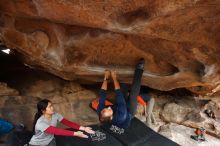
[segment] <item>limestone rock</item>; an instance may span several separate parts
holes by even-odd
[[[30,84],[30,87],[26,89],[26,93],[23,95],[30,96],[39,97],[43,99],[44,98],[50,98],[54,96],[55,95],[59,95],[60,91],[60,90],[62,87],[61,83],[58,82],[54,80],[38,80],[32,84]]]
[[[177,123],[181,123],[186,120],[186,116],[191,112],[191,109],[189,108],[185,108],[175,103],[167,103],[164,108],[163,112],[161,114],[162,118],[166,121]]]
[[[10,96],[11,94],[11,96],[15,95],[19,95],[19,92],[15,89],[8,87],[6,83],[0,82],[0,96]]]
[[[83,88],[78,84],[73,82],[69,82],[71,83],[65,85],[62,90],[61,93],[61,95],[67,99],[68,101],[77,100],[90,100],[95,98],[98,96],[95,93],[89,90],[87,90]]]
[[[36,112],[37,108],[36,107],[37,103],[40,99],[40,98],[21,96],[2,96],[1,98],[0,96],[1,101],[0,114],[0,116],[9,121],[17,125],[21,123],[25,125],[29,130],[32,130],[34,116]],[[2,102],[3,101],[5,102]]]
[[[178,125],[173,123],[171,123],[163,126],[161,126],[159,133],[168,138],[174,141],[182,146],[218,146],[220,142],[220,140],[219,139],[206,134],[205,136],[207,140],[208,141],[202,142],[198,142],[190,138],[191,135],[195,135],[194,131],[196,130],[182,125]]]
[[[89,125],[93,124],[98,123],[97,113],[91,109],[89,105],[92,99],[96,98],[96,94],[92,91],[86,89],[82,87],[76,82],[68,82],[49,79],[51,80],[38,80],[32,83],[29,83],[30,87],[23,91],[24,95],[22,96],[0,96],[0,116],[8,120],[14,124],[18,124],[22,123],[28,128],[26,129],[32,130],[34,116],[37,110],[36,106],[38,101],[45,98],[50,100],[53,104],[56,112],[58,112],[66,118],[70,120],[78,123],[82,125]]]
[[[220,100],[211,100],[209,103],[204,106],[204,110],[207,109],[209,109],[213,111],[215,115],[216,119],[220,120]]]
[[[167,99],[167,103],[165,103],[165,106],[161,105],[160,104],[159,108],[157,103],[157,108],[160,112],[161,117],[164,121],[169,123],[169,122],[178,124],[193,128],[204,127],[209,134],[214,136],[216,137],[220,137],[220,133],[219,128],[220,122],[219,118],[214,119],[210,118],[204,113],[205,109],[210,108],[214,110],[214,108],[216,113],[220,112],[219,111],[218,106],[218,100],[214,101],[206,102],[208,101],[200,101],[192,98],[192,96],[190,100],[188,97],[182,98],[173,97],[173,101],[171,97],[171,99]],[[164,100],[163,98],[163,104],[166,100],[166,96]],[[158,99],[159,101],[160,103],[160,99]]]

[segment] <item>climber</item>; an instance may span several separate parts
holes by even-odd
[[[52,104],[49,100],[45,99],[42,100],[37,103],[37,108],[38,112],[36,113],[34,123],[33,130],[35,133],[32,137],[29,143],[29,146],[43,146],[41,145],[48,146],[56,146],[56,142],[54,138],[54,135],[73,136],[75,136],[83,138],[88,138],[88,136],[81,131],[84,131],[90,134],[94,134],[94,131],[89,127],[87,127],[81,126],[64,118],[58,113],[54,112],[54,109]],[[73,131],[56,128],[57,124],[58,121],[63,124],[67,126],[76,130],[81,130],[75,132]]]
[[[103,81],[99,95],[99,104],[97,108],[97,112],[99,116],[99,119],[101,123],[110,123],[115,125],[121,128],[127,128],[130,124],[131,119],[133,118],[136,112],[137,104],[137,98],[136,98],[139,94],[141,82],[141,78],[143,73],[144,67],[144,59],[140,59],[140,60],[136,67],[133,82],[131,87],[131,91],[129,97],[126,104],[125,97],[120,89],[120,85],[117,78],[116,71],[110,71],[106,70],[104,76],[104,81]],[[105,102],[107,94],[106,95],[107,85],[108,81],[110,77],[111,74],[111,76],[114,84],[116,96],[116,102],[115,104],[111,106],[105,107]]]

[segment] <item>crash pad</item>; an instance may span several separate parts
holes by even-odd
[[[88,139],[78,138],[80,137],[55,136],[57,146],[179,146],[179,145],[163,136],[155,132],[150,128],[146,126],[146,125],[136,118],[132,118],[131,125],[126,129],[120,128],[114,125],[109,124],[99,125],[93,125],[89,126],[92,127],[95,132],[95,134],[89,134],[89,138]],[[24,131],[18,132],[16,131],[11,133],[9,140],[8,139],[9,146],[16,146],[23,145],[21,146],[27,145],[33,133],[28,131]],[[70,129],[68,130],[72,130],[74,129]]]
[[[179,146],[179,145],[165,137],[157,133],[150,128],[148,127],[142,122],[136,118],[133,118],[129,127],[126,129],[121,128],[111,124],[105,124],[101,126],[101,128],[113,136],[125,146],[167,146]]]
[[[56,140],[57,146],[123,146],[120,142],[108,133],[106,132],[97,125],[91,125],[93,126],[89,126],[95,131],[95,134],[89,134],[89,138],[87,139],[85,139],[77,137],[73,137],[59,136],[55,136]],[[70,128],[69,130],[71,130]]]

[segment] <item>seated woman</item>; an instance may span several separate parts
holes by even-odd
[[[56,146],[56,142],[54,136],[54,135],[73,136],[77,136],[83,138],[87,138],[89,137],[82,132],[81,131],[85,131],[87,133],[94,134],[94,131],[89,127],[87,127],[81,126],[64,118],[58,113],[54,112],[54,109],[52,104],[51,101],[47,100],[48,99],[44,99],[40,101],[39,101],[37,105],[37,109],[38,111],[35,116],[34,126],[33,129],[35,132],[35,133],[32,137],[29,143],[29,146]],[[80,131],[76,131],[76,132],[68,130],[60,129],[61,128],[56,128],[57,124],[57,122],[59,122],[69,127]]]

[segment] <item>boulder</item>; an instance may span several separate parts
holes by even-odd
[[[164,125],[160,127],[160,129],[159,133],[168,138],[174,141],[182,146],[218,146],[220,142],[220,140],[219,139],[206,134],[205,136],[207,141],[203,142],[198,142],[190,138],[191,135],[195,135],[195,129],[191,128],[185,126],[172,123],[166,125]]]
[[[114,1],[66,1],[62,0],[47,1],[43,0],[33,1],[16,1],[0,0],[0,40],[8,47],[27,65],[46,71],[67,80],[73,80],[77,79],[86,81],[97,82],[103,80],[103,73],[105,69],[117,69],[121,82],[131,83],[133,75],[134,67],[140,57],[146,60],[145,70],[143,76],[142,84],[158,90],[166,91],[178,88],[185,88],[200,95],[207,95],[209,99],[214,95],[219,98],[220,92],[220,85],[219,81],[220,75],[219,69],[220,39],[220,22],[219,20],[220,4],[218,0],[181,0],[177,1],[171,0],[161,1],[163,0],[145,1],[138,0],[132,1],[126,1],[122,0]]]
[[[0,82],[0,96],[5,96],[9,95],[7,96],[19,95],[19,92],[15,89],[8,87],[8,85],[6,83],[2,82]]]

